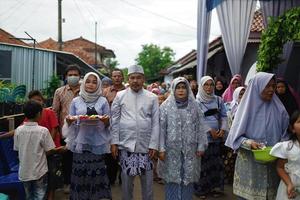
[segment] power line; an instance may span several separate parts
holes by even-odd
[[[85,17],[81,11],[80,7],[79,6],[76,1],[77,0],[73,0],[74,4],[75,4],[76,8],[81,16],[82,16],[82,21],[83,19],[84,23],[88,24],[85,18]]]
[[[126,19],[121,17],[118,15],[116,15],[113,13],[104,8],[105,7],[100,6],[99,8],[105,12],[106,13],[114,17],[116,17],[123,21],[125,21],[125,22],[137,25],[142,28],[144,28],[146,27],[142,25],[132,21]],[[156,32],[163,33],[163,34],[167,34],[176,36],[189,38],[193,38],[197,35],[192,35],[180,34],[166,31],[162,31],[162,30],[151,27],[148,27],[152,30]],[[91,0],[87,0],[89,1]]]
[[[16,3],[11,6],[3,12],[0,14],[0,16],[1,16],[7,12],[12,11],[10,10],[14,10],[12,9],[17,6],[19,3],[19,1],[16,2]],[[26,1],[27,0],[25,0],[25,1]]]
[[[6,20],[10,18],[14,13],[15,15],[15,12],[20,12],[20,10],[18,8],[24,5],[27,1],[28,0],[24,0],[24,1],[17,5],[15,4],[16,5],[12,6],[14,8],[10,10],[12,11],[8,14],[9,15],[4,18],[0,20],[2,21],[5,22],[8,22]],[[5,13],[1,14],[2,15]]]
[[[23,19],[19,25],[17,25],[15,31],[13,32],[17,32],[22,25],[24,25],[26,21],[28,21],[30,19],[30,15],[32,18],[32,13],[39,9],[42,5],[44,2],[45,1],[40,1],[39,4],[37,4],[34,8],[32,12],[28,12],[28,15],[25,17]]]
[[[186,24],[173,19],[159,14],[154,12],[150,10],[145,9],[141,7],[136,6],[136,5],[124,0],[118,0],[120,1],[135,8],[143,11],[149,13],[158,17],[160,17],[173,22],[184,26],[191,29],[195,30],[196,28],[192,26]]]

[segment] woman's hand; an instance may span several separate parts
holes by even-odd
[[[215,129],[211,129],[210,132],[211,135],[213,139],[218,139],[218,133]]]
[[[66,121],[69,126],[78,119],[77,118],[77,117],[69,115],[66,117]]]
[[[252,141],[250,146],[252,147],[250,148],[256,150],[261,148],[262,147],[260,143],[253,141]]]
[[[217,134],[219,138],[223,138],[225,133],[225,131],[221,129],[217,132]]]
[[[164,161],[165,159],[165,152],[159,152],[159,156],[158,156],[161,161]]]
[[[287,185],[287,194],[289,199],[294,199],[296,196],[297,195],[295,191],[294,185],[291,183]]]
[[[104,124],[106,127],[109,126],[110,123],[109,120],[110,119],[108,115],[104,115],[100,117],[100,119]]]

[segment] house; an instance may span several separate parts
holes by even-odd
[[[63,42],[62,50],[66,52],[70,52],[79,57],[83,60],[88,64],[96,68],[106,67],[104,63],[105,58],[115,58],[115,55],[113,51],[109,49],[106,49],[105,47],[98,44],[95,45],[95,43],[86,39],[82,37],[81,37],[74,39]],[[56,50],[60,49],[59,48],[58,42],[50,38],[46,40],[38,43],[39,47],[47,49]],[[97,62],[95,59],[95,50],[97,47]]]
[[[39,45],[35,49],[26,43],[16,39],[10,39],[15,37],[0,28],[0,81],[2,80],[14,83],[18,85],[22,84],[26,85],[27,91],[34,89],[43,89],[47,87],[47,81],[54,75],[58,75],[62,80],[66,67],[70,64],[78,64],[80,67],[83,73],[91,72],[95,72],[102,76],[103,76],[100,72],[95,69],[78,56],[72,53],[62,51],[58,51],[47,49],[39,48]]]
[[[228,83],[232,77],[221,36],[214,40],[209,43],[209,46],[207,60],[207,67],[206,74],[214,77],[218,76]],[[259,47],[261,38],[261,34],[264,29],[262,12],[259,10],[255,12],[252,23],[246,49],[242,63],[242,67],[240,73],[245,79],[251,67],[255,64],[257,60],[258,52]],[[188,75],[196,80],[197,50],[193,50],[178,60],[171,66],[165,70],[161,72],[166,82],[171,82],[169,81],[178,76],[184,76]],[[300,52],[300,45],[297,41],[294,45],[294,48],[291,54],[285,76],[291,86],[296,89],[300,92],[300,62],[299,58]]]

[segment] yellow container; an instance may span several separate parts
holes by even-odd
[[[277,158],[271,155],[270,156],[270,152],[272,148],[273,147],[269,146],[263,149],[253,150],[252,151],[254,155],[255,160],[258,162],[263,163],[267,163],[275,161]]]

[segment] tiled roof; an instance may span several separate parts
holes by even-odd
[[[21,40],[17,39],[11,39],[16,37],[14,36],[0,28],[0,42],[12,44],[22,45],[25,46],[29,46],[29,45]]]
[[[178,69],[191,62],[196,59],[197,55],[197,51],[196,50],[192,50],[192,51],[182,57],[176,61],[169,67],[168,68],[161,71],[162,74],[167,74],[174,70]],[[263,29],[264,31],[263,19],[263,15],[261,10],[257,10],[254,14],[250,31],[253,32],[261,32]],[[209,43],[209,52],[214,51],[214,49],[216,49],[221,45],[223,45],[222,38],[223,37],[219,36]],[[258,42],[261,40],[259,39],[255,39],[257,40],[251,39],[249,38],[248,42]],[[215,52],[219,52],[219,49],[218,51]]]
[[[95,65],[95,53],[94,55],[95,47],[95,43],[88,40],[82,37],[66,41],[63,44],[62,50],[68,52],[70,52],[78,56],[84,60],[86,62],[91,65]],[[54,40],[51,38],[48,39],[39,43],[39,45],[43,48],[58,50],[58,42]],[[97,50],[101,55],[103,57],[115,57],[115,55],[113,51],[102,46],[97,44]]]
[[[262,11],[261,10],[257,10],[254,14],[250,31],[253,32],[262,32],[260,31],[264,30],[263,17]]]
[[[58,50],[58,45],[57,41],[53,40],[50,36],[50,38],[44,41],[38,43],[39,46],[43,48],[55,50]]]

